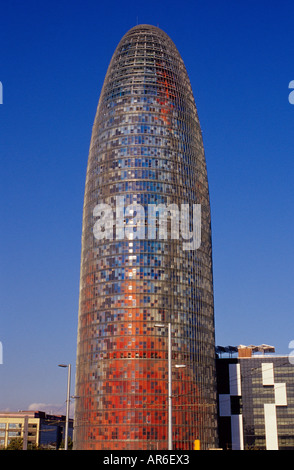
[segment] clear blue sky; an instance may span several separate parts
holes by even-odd
[[[73,393],[76,350],[82,211],[86,167],[91,131],[99,96],[109,61],[121,37],[138,22],[158,25],[173,39],[185,62],[191,81],[202,126],[210,186],[212,215],[216,334],[216,342],[221,345],[256,344],[267,343],[275,346],[278,353],[289,354],[288,344],[294,337],[293,311],[294,303],[293,275],[294,257],[293,243],[294,107],[288,100],[290,80],[294,80],[294,5],[292,1],[235,0],[102,2],[87,0],[25,0],[4,0],[0,6],[0,80],[3,85],[3,102],[0,106],[0,175],[1,179],[0,340],[3,346],[3,363],[0,367],[0,409],[24,409],[42,402],[54,411],[63,411],[66,391],[66,370],[56,367],[59,362],[71,363],[73,367],[72,389]]]

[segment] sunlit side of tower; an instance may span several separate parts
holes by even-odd
[[[173,449],[192,449],[195,440],[200,439],[202,449],[217,446],[214,318],[210,207],[206,165],[200,126],[190,82],[182,58],[171,40],[160,28],[141,24],[128,31],[117,46],[107,72],[99,101],[91,137],[84,199],[77,357],[74,444],[75,449],[167,449],[168,433],[168,352],[167,325],[171,322],[172,348],[172,397]],[[201,205],[201,243],[198,249],[183,249],[183,237],[173,237],[170,219],[165,231],[148,237],[147,221],[143,237],[134,212],[126,209],[131,205],[139,205],[145,209],[155,204],[181,208],[181,204]],[[103,203],[113,208],[113,222],[108,218],[114,236],[97,237],[94,228],[97,221],[97,205]],[[124,214],[117,207],[118,196],[124,200]],[[129,229],[122,238],[118,233],[122,226]],[[119,231],[114,221],[120,219]]]

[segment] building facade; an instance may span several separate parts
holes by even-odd
[[[220,447],[227,450],[294,450],[294,366],[289,360],[289,356],[272,356],[267,354],[259,355],[250,354],[250,347],[240,357],[222,358],[217,359],[217,372],[219,413],[219,439]]]
[[[148,25],[138,25],[127,32],[118,45],[111,60],[104,82],[93,127],[88,160],[84,200],[76,377],[76,395],[74,449],[167,449],[171,420],[173,449],[193,449],[193,440],[200,440],[202,449],[217,446],[217,422],[213,291],[210,206],[206,164],[199,121],[190,82],[182,59],[172,40],[159,28]],[[171,328],[171,343],[167,340],[169,324]],[[172,419],[167,411],[172,399]]]
[[[51,415],[41,411],[19,411],[17,412],[0,412],[0,449],[7,448],[13,439],[22,439],[24,448],[28,449],[37,447],[41,447],[47,449],[58,449],[65,434],[65,416],[61,415]],[[69,437],[73,438],[73,420],[69,418]]]

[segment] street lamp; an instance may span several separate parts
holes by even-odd
[[[66,415],[65,434],[65,445],[64,449],[67,450],[68,450],[68,431],[69,417],[70,397],[70,390],[71,370],[71,364],[65,365],[67,364],[59,364],[58,367],[68,368],[68,372],[67,389],[66,409]]]
[[[171,323],[169,320],[168,325],[168,450],[172,450],[173,446],[172,437],[172,355],[171,332]],[[166,327],[166,325],[164,324],[155,324],[155,327]],[[187,367],[184,365],[175,365],[176,368],[182,368]]]
[[[172,357],[171,351],[172,347],[171,346],[171,323],[169,320],[168,325],[168,450],[172,450],[172,372],[171,355]],[[164,324],[155,324],[155,327],[166,327],[166,325]]]

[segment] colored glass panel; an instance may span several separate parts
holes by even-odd
[[[172,322],[172,393],[173,449],[193,449],[195,439],[200,439],[202,449],[216,446],[216,400],[214,322],[210,216],[210,208],[206,166],[200,127],[190,82],[183,62],[174,44],[168,36],[157,27],[141,25],[133,28],[122,38],[112,58],[104,82],[93,127],[88,162],[84,200],[76,383],[76,399],[74,444],[76,449],[166,449],[168,436],[168,364],[167,323]],[[183,240],[174,237],[170,220],[160,239],[158,227],[155,222],[155,236],[150,238],[146,221],[136,225],[137,231],[143,227],[144,237],[137,237],[133,228],[134,214],[124,211],[120,226],[111,223],[120,215],[117,206],[118,196],[124,199],[124,209],[131,204],[141,206],[147,215],[150,205],[201,205],[201,246],[196,250],[183,250]],[[97,220],[94,210],[98,203],[114,208],[109,221],[113,237],[96,239],[94,227]],[[122,226],[132,232],[132,237],[117,237]],[[176,369],[175,364],[183,364],[186,368]],[[157,323],[162,323],[166,327],[158,328]]]

